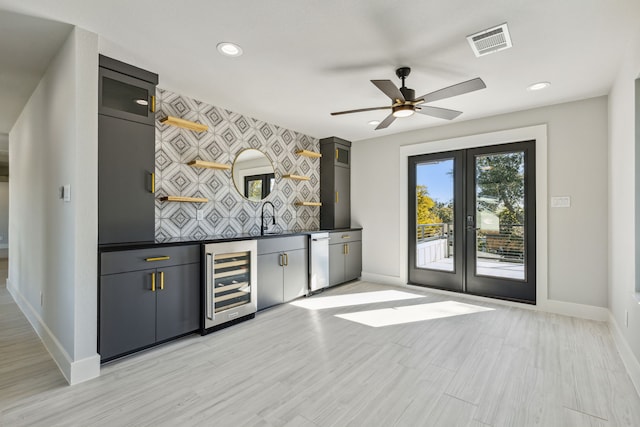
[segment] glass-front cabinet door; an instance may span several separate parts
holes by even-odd
[[[107,69],[100,67],[99,82],[99,113],[119,118],[147,124],[154,125],[155,115],[155,84]]]

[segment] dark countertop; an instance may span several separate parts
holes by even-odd
[[[161,246],[176,246],[194,244],[203,244],[256,239],[262,239],[303,235],[309,235],[313,233],[326,232],[362,231],[362,227],[350,227],[350,228],[326,230],[309,230],[287,231],[264,235],[238,234],[226,235],[207,235],[198,238],[194,237],[162,238],[147,242],[134,242],[98,245],[99,251],[104,252],[150,248]]]

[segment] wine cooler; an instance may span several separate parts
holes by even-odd
[[[206,279],[204,319],[204,328],[207,329],[254,314],[257,310],[257,243],[254,239],[245,241],[240,241],[209,244],[205,245],[205,263]]]

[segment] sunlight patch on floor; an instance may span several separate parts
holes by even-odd
[[[379,291],[358,293],[323,297],[314,297],[295,301],[289,304],[296,306],[312,310],[316,310],[334,308],[384,302],[395,301],[419,298],[426,298],[423,295],[400,291],[390,290],[385,291]]]
[[[441,302],[390,308],[365,311],[337,315],[335,316],[341,318],[373,327],[380,327],[422,321],[449,317],[495,310],[491,308],[484,307],[452,301]]]

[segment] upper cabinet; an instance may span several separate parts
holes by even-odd
[[[98,152],[98,242],[102,244],[153,241],[155,237],[155,114],[155,85],[159,79],[157,75],[100,55],[99,82]]]
[[[99,114],[147,124],[154,125],[155,119],[155,92],[158,81],[158,75],[104,56],[100,55],[99,61],[100,65],[99,78]]]

